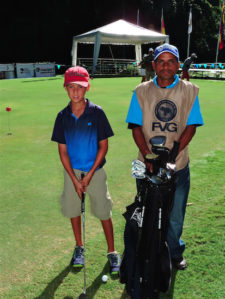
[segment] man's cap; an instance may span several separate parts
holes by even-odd
[[[75,83],[84,87],[88,87],[90,86],[89,81],[89,76],[88,72],[85,68],[78,66],[74,66],[76,67],[70,67],[70,68],[66,70],[64,78],[64,87],[71,83]]]
[[[177,59],[179,62],[179,53],[178,49],[174,46],[167,43],[163,43],[165,44],[158,46],[155,50],[154,57],[154,61],[162,54],[167,52],[173,54]]]
[[[194,53],[192,53],[191,56],[191,58],[196,59],[197,59],[197,55]]]
[[[149,51],[150,52],[154,52],[154,49],[153,48],[149,48],[148,52]]]

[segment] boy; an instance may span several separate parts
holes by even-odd
[[[69,68],[65,73],[64,87],[67,92],[70,99],[69,105],[62,110],[57,116],[52,136],[52,140],[58,143],[59,156],[64,167],[64,189],[61,198],[62,213],[66,217],[70,218],[76,244],[71,263],[75,267],[83,267],[84,263],[84,250],[81,232],[81,200],[83,192],[87,192],[90,198],[92,213],[101,221],[108,247],[108,252],[107,256],[110,264],[110,273],[115,274],[119,273],[120,260],[120,256],[115,250],[114,245],[113,226],[111,216],[112,202],[107,187],[106,174],[102,166],[106,163],[105,156],[108,149],[108,138],[114,135],[106,116],[103,111],[102,108],[90,102],[85,96],[90,87],[89,80],[89,75],[86,69],[82,67],[77,66]],[[86,174],[82,180],[81,173]]]

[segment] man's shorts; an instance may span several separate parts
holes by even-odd
[[[101,169],[96,170],[86,190],[86,194],[88,194],[90,199],[91,211],[95,216],[101,220],[108,220],[112,215],[111,211],[113,204],[108,190],[107,183],[107,178],[104,168],[99,168]],[[78,195],[76,191],[73,182],[68,174],[64,169],[64,189],[61,198],[61,205],[62,213],[65,217],[72,218],[79,216],[81,213],[81,200]],[[74,169],[75,174],[79,179],[82,171]],[[88,198],[86,196],[85,200]]]

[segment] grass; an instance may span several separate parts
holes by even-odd
[[[63,81],[61,75],[54,78],[0,80],[0,208],[1,239],[0,248],[1,263],[0,282],[0,298],[76,298],[82,292],[83,280],[83,271],[73,271],[68,266],[74,246],[74,241],[69,221],[60,214],[59,199],[63,184],[62,167],[58,156],[56,144],[50,141],[51,135],[56,114],[67,104],[68,100],[62,87]],[[187,210],[183,235],[187,248],[185,252],[189,265],[188,270],[177,272],[175,281],[167,298],[225,298],[225,289],[224,285],[225,275],[223,267],[225,242],[224,238],[225,160],[225,140],[224,119],[225,103],[224,99],[225,81],[192,80],[200,87],[200,101],[205,125],[197,130],[196,135],[190,144],[191,188]],[[106,168],[110,192],[114,202],[113,215],[116,248],[122,253],[123,249],[123,232],[125,223],[122,215],[126,206],[132,202],[135,194],[135,182],[130,174],[131,162],[137,155],[137,150],[125,122],[132,91],[139,82],[141,78],[120,78],[116,79],[96,79],[91,82],[92,87],[87,95],[94,102],[103,107],[113,128],[115,136],[109,140]],[[123,285],[116,279],[109,277],[107,284],[101,284],[101,276],[109,271],[106,261],[106,245],[99,221],[90,214],[87,199],[86,224],[87,278],[88,298],[125,298]],[[10,117],[10,130],[13,135],[8,135],[8,117]],[[12,112],[5,112],[6,105],[12,107]]]

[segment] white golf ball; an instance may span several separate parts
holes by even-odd
[[[103,275],[102,277],[102,281],[105,283],[106,281],[107,283],[108,277],[107,275]]]

